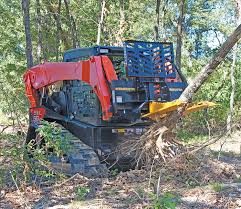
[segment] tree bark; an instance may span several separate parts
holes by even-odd
[[[234,75],[236,66],[237,50],[237,43],[234,47],[233,56],[233,60],[232,65],[230,71],[231,86],[232,90],[231,88],[230,103],[230,108],[229,113],[227,119],[227,130],[230,135],[232,131],[232,120],[234,108],[234,104],[235,88],[235,79]]]
[[[32,47],[31,33],[30,24],[29,6],[29,0],[22,0],[22,6],[24,21],[25,32],[26,46],[26,50],[27,66],[29,68],[33,66],[33,62]]]
[[[154,40],[157,41],[158,41],[159,35],[160,19],[160,6],[161,0],[156,0],[156,19],[154,29]]]
[[[230,71],[231,88],[230,103],[230,108],[229,113],[227,119],[227,130],[230,135],[232,131],[232,121],[233,123],[232,117],[233,119],[234,106],[235,88],[236,87],[235,80],[235,78],[236,63],[238,48],[237,43],[234,47],[233,54],[233,59]],[[241,0],[236,0],[237,12],[237,25],[240,24],[241,24]]]
[[[38,63],[41,63],[41,59],[42,59],[41,55],[42,53],[45,54],[45,52],[43,50],[43,43],[42,26],[42,17],[40,8],[41,8],[40,4],[40,0],[36,0],[36,21],[38,36],[37,54],[37,56]],[[46,56],[44,55],[43,57],[45,58]]]
[[[64,45],[64,48],[65,50],[70,48],[69,41],[68,43],[68,38],[63,29],[61,24],[61,20],[60,19],[60,24],[57,22],[59,22],[58,18],[62,19],[59,17],[61,16],[57,14],[61,12],[59,11],[58,13],[59,5],[59,4],[61,0],[58,0],[58,7],[56,12],[55,9],[54,9],[52,4],[51,3],[51,2],[45,0],[45,4],[47,5],[47,8],[50,13],[51,14],[52,14],[54,19],[56,23],[56,26],[58,23],[58,26],[60,34],[60,41],[61,39]]]
[[[100,45],[101,35],[102,27],[104,19],[104,13],[106,1],[104,0],[100,1],[102,2],[101,7],[101,13],[99,22],[98,26],[97,39],[96,44],[99,45]]]
[[[61,37],[61,19],[60,15],[61,11],[61,6],[62,0],[59,0],[58,3],[58,7],[56,17],[57,15],[56,22],[56,26],[57,30],[56,37],[56,63],[59,59],[59,52]]]
[[[76,48],[77,44],[76,36],[75,35],[75,31],[73,25],[72,19],[74,20],[72,16],[70,14],[69,5],[67,0],[64,0],[66,11],[67,18],[68,22],[68,26],[71,31],[71,35],[72,43],[73,48]]]
[[[123,36],[125,31],[125,0],[119,0],[119,9],[120,19],[119,26],[119,30],[116,37],[117,42],[117,46],[118,45],[120,46],[122,43]]]
[[[50,15],[48,10],[45,10],[44,13],[43,20],[44,26],[43,26],[45,31],[44,35],[43,44],[44,57],[44,61],[47,61],[49,56],[49,47],[48,43],[49,37],[49,31],[50,33],[49,29]]]
[[[76,23],[73,16],[71,16],[71,19],[74,33],[76,43],[76,47],[80,47],[80,43],[79,42],[77,30]]]
[[[228,53],[239,40],[241,37],[241,23],[235,30],[227,39],[223,44],[219,50],[208,63],[194,79],[190,82],[188,86],[184,91],[181,96],[180,99],[186,102],[190,102],[193,96],[199,89],[202,85],[215,70],[217,67],[224,59]]]
[[[182,48],[183,32],[183,28],[184,14],[185,0],[180,0],[179,7],[179,16],[177,26],[177,38],[176,55],[176,64],[178,69],[181,70],[181,56]]]
[[[162,0],[162,4],[160,12],[160,17],[161,21],[159,23],[159,38],[160,38],[164,41],[166,41],[167,37],[166,39],[165,24],[165,18],[164,20],[167,11],[167,7],[168,3],[169,0]]]

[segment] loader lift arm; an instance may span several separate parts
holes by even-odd
[[[24,75],[25,88],[26,94],[29,100],[31,108],[35,108],[39,106],[39,100],[37,91],[56,82],[66,80],[79,80],[88,83],[92,87],[100,102],[103,114],[102,117],[103,120],[108,120],[112,117],[111,106],[111,93],[109,87],[109,83],[114,80],[118,80],[118,79],[111,61],[107,56],[92,56],[89,60],[77,62],[65,62],[53,63],[49,62],[35,66],[29,69]]]

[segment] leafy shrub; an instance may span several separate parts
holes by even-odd
[[[179,198],[175,195],[171,193],[167,192],[162,195],[158,197],[156,194],[151,194],[151,198],[153,202],[151,206],[152,207],[148,207],[146,208],[161,209],[175,209],[177,205],[178,201],[179,203]]]
[[[215,183],[211,185],[212,189],[216,192],[221,192],[224,188],[223,184],[217,183]]]
[[[86,194],[90,193],[90,188],[86,186],[85,187],[81,187],[80,186],[76,187],[75,193],[77,197],[78,200],[84,200],[84,198],[88,195]]]
[[[33,139],[29,143],[25,145],[21,136],[14,134],[0,134],[0,141],[11,145],[4,147],[0,150],[0,154],[6,159],[10,162],[5,168],[0,170],[0,183],[3,184],[6,180],[6,176],[12,176],[17,184],[21,185],[22,184],[38,177],[42,177],[46,178],[53,177],[62,177],[63,175],[58,171],[52,169],[50,161],[50,157],[54,156],[60,159],[64,159],[64,155],[71,147],[68,142],[68,138],[62,135],[61,128],[54,123],[50,123],[46,121],[43,121],[41,126],[37,130],[37,140]]]

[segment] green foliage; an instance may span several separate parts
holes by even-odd
[[[36,130],[37,133],[37,137],[28,143],[27,150],[27,152],[31,154],[33,157],[34,161],[32,165],[32,170],[38,175],[44,176],[46,177],[55,176],[52,174],[54,174],[49,161],[50,157],[57,157],[61,160],[63,158],[65,153],[69,151],[71,149],[71,145],[69,144],[67,136],[63,136],[61,132],[62,132],[61,128],[57,126],[58,125],[54,123],[50,123],[46,121],[42,121],[42,123],[40,127]],[[38,163],[34,162],[37,161]]]
[[[41,149],[38,150],[38,152],[42,152],[42,150],[45,154],[49,154],[48,151],[51,150],[51,153],[55,154],[58,157],[60,157],[64,155],[64,152],[68,151],[71,147],[67,138],[67,136],[64,136],[60,133],[62,133],[62,129],[59,127],[58,127],[56,123],[50,123],[46,121],[42,120],[41,125],[36,131],[39,135],[44,141],[41,145]],[[30,144],[33,145],[33,143]]]
[[[115,176],[117,176],[119,172],[118,173],[118,169],[111,169],[110,171],[109,169],[109,174],[114,177]]]
[[[240,176],[238,177],[233,181],[236,183],[241,183],[241,177]]]
[[[0,134],[0,144],[6,146],[2,146],[0,150],[0,156],[2,156],[4,160],[3,159],[3,164],[0,169],[0,174],[1,172],[0,178],[0,182],[4,185],[7,181],[8,183],[12,182],[12,181],[12,177],[18,184],[28,179],[28,175],[24,172],[23,172],[26,167],[27,169],[26,162],[24,159],[24,148],[21,144],[22,139],[20,136],[13,134]],[[10,177],[12,175],[11,179]]]
[[[191,129],[190,127],[188,131],[188,128],[184,129],[181,129],[178,131],[177,138],[181,140],[181,141],[188,142],[198,142],[203,141],[207,139],[207,134],[203,133],[194,132],[190,132],[190,128]],[[195,127],[194,128],[195,130]]]
[[[39,177],[50,178],[62,178],[63,176],[60,171],[57,171],[53,169],[49,160],[51,156],[55,156],[62,160],[64,154],[71,149],[71,145],[68,142],[67,138],[62,136],[61,129],[57,127],[55,123],[49,123],[43,120],[43,125],[37,130],[38,136],[39,141],[34,139],[26,145],[23,145],[23,138],[17,135],[13,134],[0,134],[0,142],[4,144],[9,144],[12,146],[7,146],[0,149],[0,153],[6,161],[11,162],[7,166],[3,166],[0,170],[0,184],[6,182],[6,177],[9,176],[8,171],[10,170],[13,177],[18,184],[23,184],[21,183],[28,182],[34,176]]]
[[[77,198],[79,201],[84,200],[86,196],[90,193],[90,188],[87,186],[83,186],[85,187],[78,186],[77,188],[76,186],[75,193],[75,194]]]
[[[223,184],[219,183],[213,183],[211,186],[212,189],[216,192],[221,192],[224,188]]]
[[[151,206],[146,208],[161,209],[175,209],[177,205],[178,201],[179,203],[179,198],[175,195],[171,193],[167,192],[165,193],[159,197],[155,194],[150,194],[151,198],[153,202]]]

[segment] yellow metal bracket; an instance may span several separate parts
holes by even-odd
[[[206,101],[202,102],[200,102],[196,104],[194,103],[189,104],[187,108],[184,112],[183,115],[186,115],[190,113],[198,111],[204,109],[214,107],[218,105],[218,104],[212,102]]]
[[[186,104],[186,103],[180,100],[175,100],[175,101],[163,103],[159,102],[150,102],[149,105],[149,113],[142,115],[143,118],[146,117],[150,118],[157,121],[166,116],[167,114],[168,113],[176,110]],[[194,103],[192,103],[188,104],[187,108],[184,112],[183,114],[184,116],[190,113],[198,111],[202,109],[213,107],[218,105],[212,102],[204,101],[205,102],[200,102],[196,104]]]

